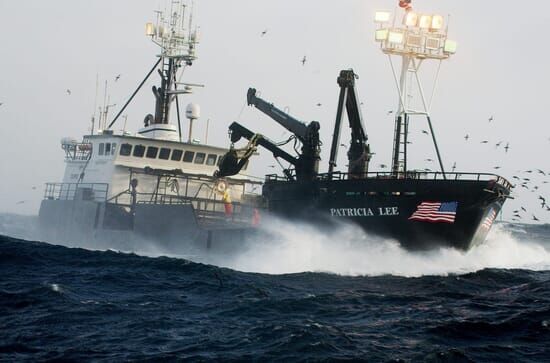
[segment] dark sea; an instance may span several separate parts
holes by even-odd
[[[351,231],[341,231],[339,235],[323,236],[299,228],[286,231],[294,240],[276,241],[276,248],[251,251],[229,261],[192,262],[193,256],[164,255],[158,252],[95,250],[63,246],[4,236],[0,236],[0,361],[21,361],[346,361],[391,362],[550,362],[550,226],[497,225],[486,244],[466,253],[450,250],[416,253],[406,252],[390,241],[365,242],[361,248],[345,239]],[[28,231],[15,216],[4,216],[0,221],[0,232],[21,237]]]

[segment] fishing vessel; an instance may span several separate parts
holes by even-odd
[[[179,97],[191,94],[194,88],[202,85],[183,82],[182,78],[185,68],[192,66],[197,58],[198,33],[192,24],[192,12],[188,5],[179,1],[172,1],[167,12],[158,12],[156,22],[146,24],[146,34],[161,49],[158,58],[150,71],[113,120],[107,123],[107,112],[109,105],[104,105],[102,115],[96,128],[93,120],[91,133],[80,139],[62,138],[61,146],[65,154],[65,173],[61,183],[46,183],[45,193],[39,212],[40,238],[51,241],[86,244],[99,243],[105,247],[131,247],[136,239],[162,241],[165,247],[176,247],[184,242],[210,247],[222,239],[226,243],[232,239],[242,240],[242,232],[257,223],[261,183],[246,176],[243,168],[241,172],[226,178],[213,177],[219,162],[228,149],[198,142],[193,136],[193,122],[200,117],[200,106],[190,103],[184,112],[189,122],[187,136],[183,136]],[[153,74],[158,74],[161,84],[152,88],[155,101],[154,113],[144,116],[143,126],[137,133],[115,132],[113,127],[137,93]],[[177,125],[170,120],[176,106]]]
[[[335,224],[352,223],[360,226],[368,233],[395,239],[408,249],[422,249],[445,246],[466,250],[484,241],[503,204],[510,195],[512,185],[503,177],[489,173],[451,172],[445,171],[430,113],[431,99],[427,99],[420,74],[421,66],[427,62],[438,62],[433,91],[437,82],[441,64],[456,53],[456,42],[448,38],[448,30],[443,16],[413,11],[411,0],[401,0],[396,11],[378,11],[374,17],[378,25],[375,34],[381,50],[389,59],[398,93],[398,105],[395,115],[392,167],[389,172],[371,171],[369,165],[372,153],[365,128],[355,85],[357,77],[353,70],[342,70],[337,79],[340,90],[337,112],[332,139],[329,164],[327,172],[319,172],[320,148],[320,123],[315,121],[308,123],[301,122],[269,102],[258,97],[255,89],[249,89],[247,97],[248,103],[287,129],[302,146],[297,156],[286,153],[278,144],[236,122],[230,126],[231,150],[235,148],[233,144],[244,138],[249,140],[249,147],[261,146],[272,152],[275,159],[281,159],[289,164],[282,175],[267,175],[262,193],[269,212],[292,220],[301,219],[330,228]],[[410,150],[408,138],[410,121],[413,117],[424,118],[429,127],[440,171],[409,169],[407,163]],[[343,114],[347,113],[351,135],[347,154],[348,168],[344,171],[336,171]],[[220,164],[219,176],[229,176],[240,171],[247,160],[230,151]],[[411,103],[411,94],[416,94],[421,101],[419,107]],[[244,148],[238,150],[240,154],[249,155]],[[400,61],[401,71],[395,63],[395,58]]]
[[[156,23],[147,24],[146,33],[161,49],[158,59],[141,84],[115,118],[103,127],[79,140],[64,138],[61,143],[65,156],[66,169],[62,183],[48,183],[39,213],[42,238],[57,241],[99,242],[108,247],[127,243],[130,249],[137,239],[161,241],[165,246],[177,248],[183,245],[218,251],[233,250],[260,231],[257,227],[276,217],[313,224],[321,229],[349,223],[360,226],[367,234],[393,238],[407,249],[422,249],[446,246],[464,250],[484,241],[503,204],[510,195],[512,185],[504,178],[494,174],[445,171],[430,113],[431,99],[426,99],[420,76],[420,66],[426,62],[438,62],[436,82],[441,64],[455,53],[457,44],[448,38],[443,16],[414,12],[409,1],[400,1],[398,10],[377,12],[375,39],[390,62],[398,92],[391,171],[372,171],[369,166],[372,154],[356,88],[357,74],[351,69],[342,70],[337,77],[339,95],[327,171],[320,172],[321,138],[321,122],[302,122],[260,97],[254,87],[247,90],[247,103],[271,118],[291,133],[287,147],[236,122],[230,125],[230,146],[226,148],[192,142],[192,122],[199,117],[199,108],[191,103],[186,110],[189,126],[187,140],[183,140],[178,96],[189,93],[199,85],[180,82],[182,71],[196,60],[197,35],[191,28],[192,19],[185,5],[174,1],[169,12],[159,14]],[[160,77],[160,85],[153,88],[156,112],[145,117],[143,127],[135,135],[114,132],[112,127],[134,96],[156,69]],[[412,117],[426,118],[441,171],[410,169],[407,164],[409,152],[409,124]],[[260,148],[268,150],[284,166],[281,174],[270,174],[261,182],[246,175],[247,165]],[[346,170],[337,170],[342,124],[346,114],[350,132]],[[417,92],[422,107],[411,104],[409,95]],[[176,106],[177,126],[170,121],[172,105]],[[401,61],[401,71],[394,63],[395,57]],[[244,146],[235,145],[242,139],[248,140]]]

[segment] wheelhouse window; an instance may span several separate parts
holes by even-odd
[[[221,154],[218,158],[216,165],[219,166],[223,157]]]
[[[209,154],[206,160],[206,165],[212,166],[215,165],[217,157],[217,155],[215,154]]]
[[[132,149],[132,145],[127,143],[123,144],[122,144],[120,148],[120,155],[123,156],[130,156],[131,154]]]
[[[106,143],[105,146],[105,155],[110,155],[111,153],[111,143]]]
[[[154,159],[157,157],[158,151],[159,150],[158,147],[149,146],[147,149],[146,157],[149,158]]]
[[[183,158],[183,161],[186,162],[192,162],[195,155],[196,154],[192,151],[185,151]]]
[[[115,155],[116,153],[116,148],[117,144],[116,143],[112,143],[111,150],[111,155]]]
[[[171,160],[174,161],[181,161],[182,156],[183,154],[183,150],[177,149],[173,149],[175,150],[172,150]]]
[[[141,145],[137,145],[134,147],[133,156],[136,157],[143,157],[145,152],[145,146]]]
[[[194,162],[196,164],[204,164],[205,159],[206,155],[205,153],[197,153],[195,157]]]
[[[167,148],[161,148],[159,154],[159,159],[166,160],[168,160],[170,156],[171,149]]]
[[[105,144],[103,143],[101,143],[99,144],[98,155],[104,155],[105,151]]]

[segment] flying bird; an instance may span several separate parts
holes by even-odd
[[[452,167],[452,171],[453,173],[456,169],[456,163],[455,161]]]
[[[261,34],[262,37],[266,35],[268,31],[268,29],[266,29],[262,31]]]
[[[302,65],[304,66],[307,60],[306,56],[305,55],[301,61]]]
[[[539,221],[539,219],[534,215],[533,214],[532,219],[535,221]]]
[[[429,162],[433,162],[434,160],[430,158],[426,158],[428,159],[425,159],[425,161]]]
[[[545,172],[540,169],[537,169],[537,171],[541,174],[545,176],[547,175]]]
[[[67,89],[66,92],[68,95],[71,95],[71,90],[69,89]]]
[[[494,116],[490,116],[488,120],[490,122],[492,122],[494,120]]]
[[[527,212],[527,210],[523,207],[521,207],[521,210],[525,212]]]
[[[387,112],[387,115],[389,115],[393,113],[393,110],[391,110]]]
[[[321,103],[317,103],[318,108],[319,107],[323,105]]]
[[[378,166],[382,169],[383,169],[387,168],[387,165],[383,164],[381,164]]]
[[[485,140],[481,141],[481,144],[487,144],[488,142],[488,140]]]
[[[508,152],[508,151],[510,147],[508,142],[504,148],[506,153]]]
[[[500,166],[495,166],[494,169],[497,170],[501,168]]]
[[[425,130],[422,130],[422,133],[428,135],[429,135],[429,132]]]
[[[469,134],[466,134],[464,137],[465,141],[468,141],[469,137],[470,138]]]
[[[0,102],[0,106],[4,105],[2,104],[4,103]]]
[[[122,74],[118,74],[115,78],[115,82],[116,82],[120,79],[121,75]]]
[[[500,146],[502,143],[502,141],[499,141],[499,142],[495,144],[495,148],[501,147]]]

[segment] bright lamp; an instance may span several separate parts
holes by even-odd
[[[420,17],[419,24],[418,26],[423,29],[428,29],[431,27],[432,23],[432,16],[430,15],[421,15]]]
[[[409,27],[413,27],[417,26],[418,22],[418,14],[412,11],[408,11],[405,16],[404,21],[404,25],[405,25]]]
[[[389,22],[391,17],[391,13],[388,11],[376,11],[375,14],[375,22],[380,23],[385,23]]]
[[[384,41],[388,39],[388,29],[380,29],[375,31],[375,40],[378,41]]]
[[[432,17],[431,28],[433,30],[439,30],[443,28],[443,25],[444,21],[443,16],[439,15],[435,15]]]
[[[444,52],[449,54],[453,54],[456,53],[457,47],[457,42],[452,40],[447,39],[445,42],[444,47]]]
[[[146,23],[146,35],[149,36],[153,36],[155,32],[154,26],[153,23]]]
[[[388,35],[388,41],[391,43],[401,45],[399,44],[403,44],[404,40],[404,34],[401,32],[390,31]]]

